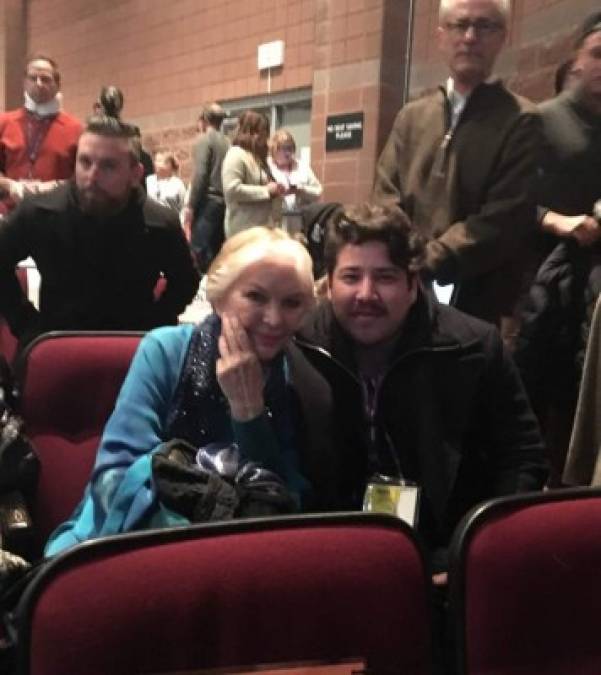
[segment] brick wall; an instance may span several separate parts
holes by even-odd
[[[512,89],[538,102],[553,96],[554,73],[560,62],[569,56],[574,32],[585,16],[592,12],[601,10],[598,0],[513,0],[510,32],[507,47],[499,60],[497,71]],[[435,33],[437,24],[439,0],[415,0],[414,36],[410,90],[412,98],[436,85],[447,75],[444,66],[440,63],[436,47]]]
[[[202,102],[262,95],[267,91],[267,77],[256,70],[257,45],[280,38],[286,42],[285,66],[272,73],[271,86],[274,93],[301,87],[313,87],[311,147],[316,172],[326,186],[325,199],[338,200],[362,199],[369,195],[375,161],[401,103],[405,49],[403,28],[410,0],[220,0],[103,0],[102,4],[85,0],[0,0],[0,39],[2,92],[7,109],[21,104],[22,51],[44,51],[54,56],[62,67],[65,108],[81,118],[87,117],[102,84],[115,84],[124,90],[126,100],[124,116],[140,125],[147,148],[174,150],[182,165],[182,176],[188,178],[191,170],[190,153],[198,111]],[[515,90],[537,101],[550,97],[556,64],[568,55],[574,29],[585,15],[599,8],[598,0],[514,0],[509,43],[499,62],[498,71]],[[435,33],[439,0],[415,0],[414,33],[411,68],[410,93],[413,97],[437,85],[447,75],[436,49]],[[366,121],[363,150],[325,154],[324,147],[326,115],[363,109]]]
[[[368,198],[372,187],[375,163],[391,122],[383,113],[387,110],[397,110],[401,103],[403,64],[404,54],[401,41],[388,38],[391,30],[397,35],[403,35],[402,25],[407,21],[406,4],[393,0],[317,0],[316,40],[314,66],[311,157],[314,169],[324,185],[324,200],[329,201],[354,201]],[[360,111],[364,113],[363,147],[359,149],[325,153],[324,141],[327,115]]]
[[[124,117],[135,120],[143,130],[145,143],[151,151],[157,148],[175,150],[183,164],[183,176],[189,175],[189,152],[199,108],[203,102],[259,95],[267,91],[267,78],[257,70],[257,46],[262,43],[283,38],[286,44],[285,67],[273,72],[271,80],[272,92],[312,85],[315,0],[176,0],[104,0],[100,3],[83,0],[29,0],[28,39],[30,51],[45,51],[54,56],[62,67],[65,108],[81,118],[86,118],[102,84],[115,84],[125,93]]]

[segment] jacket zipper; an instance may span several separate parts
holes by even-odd
[[[393,361],[382,377],[375,392],[373,406],[371,406],[373,414],[371,417],[375,421],[377,414],[380,392],[386,380],[391,373],[400,364],[408,358],[423,353],[442,353],[454,351],[461,347],[454,345],[447,347],[420,347],[405,353]],[[305,341],[297,337],[296,342],[300,345],[316,352],[327,358],[335,364],[342,370],[361,388],[363,385],[361,379],[343,363],[332,355],[328,350],[320,346]]]
[[[461,348],[457,345],[446,347],[420,347],[405,353],[393,361],[380,380],[375,390],[372,405],[364,405],[363,407],[367,414],[368,432],[368,461],[372,460],[375,453],[377,458],[377,428],[376,421],[378,417],[380,398],[380,393],[388,376],[406,359],[422,353],[441,353],[452,352]],[[350,369],[326,349],[320,346],[309,343],[297,337],[296,343],[320,354],[335,364],[344,372],[359,386],[361,394],[365,397],[364,387],[367,386]],[[383,424],[382,432],[401,480],[403,477],[400,462],[396,454],[396,450],[389,431]]]

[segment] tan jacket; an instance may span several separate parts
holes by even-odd
[[[232,146],[228,151],[223,162],[222,173],[222,182],[226,208],[224,224],[225,236],[229,237],[243,230],[256,225],[274,227],[281,225],[282,201],[280,197],[271,199],[267,188],[270,178],[265,169],[258,164],[251,153],[238,146]]]
[[[472,92],[451,138],[443,144],[449,125],[450,112],[445,91],[441,89],[428,97],[409,103],[399,112],[377,167],[373,198],[378,202],[392,201],[404,209],[422,233],[430,238],[427,250],[426,275],[442,283],[456,283],[454,303],[458,308],[476,316],[498,323],[501,316],[511,313],[517,297],[522,289],[523,255],[527,240],[536,227],[535,199],[531,188],[535,178],[540,140],[540,122],[534,104],[511,93],[499,82],[481,85]]]
[[[569,485],[584,485],[601,486],[601,319],[601,295],[597,301],[593,316],[588,340],[582,380],[566,464],[562,480]]]

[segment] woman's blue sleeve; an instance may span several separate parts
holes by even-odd
[[[44,552],[49,556],[84,540],[130,530],[144,518],[148,517],[155,501],[152,485],[151,455],[165,440],[165,421],[180,374],[194,326],[163,327],[148,333],[139,345],[117,400],[115,408],[104,430],[92,475],[81,502],[70,520],[60,526],[51,536]]]

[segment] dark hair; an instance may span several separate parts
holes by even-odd
[[[328,275],[332,275],[336,266],[339,253],[347,244],[360,245],[371,241],[381,242],[386,245],[392,263],[410,274],[417,273],[423,265],[425,250],[425,238],[415,230],[406,214],[398,207],[376,205],[365,202],[360,204],[348,206],[334,214],[327,225],[324,249],[324,259]]]
[[[239,117],[237,130],[233,140],[233,144],[241,147],[254,155],[257,160],[263,165],[266,165],[268,150],[268,142],[270,126],[269,120],[264,114],[250,110],[242,112]]]
[[[103,115],[120,119],[121,112],[124,104],[124,97],[122,91],[114,86],[111,85],[107,86],[103,86],[98,99],[98,103],[102,111]]]
[[[219,104],[215,103],[211,103],[203,106],[199,118],[219,130],[223,121],[227,114]]]
[[[574,46],[576,50],[580,49],[588,36],[594,33],[601,31],[601,12],[593,12],[584,19],[576,34],[576,38]]]
[[[53,77],[57,86],[60,86],[60,74],[58,68],[58,64],[55,60],[48,56],[44,54],[40,53],[35,53],[27,58],[26,65],[26,70],[25,74],[27,74],[27,70],[29,66],[33,61],[42,60],[47,62],[51,65],[53,72]]]
[[[555,76],[554,84],[555,90],[555,95],[559,94],[563,91],[565,87],[566,81],[575,62],[574,58],[568,58],[559,65],[556,71]]]
[[[128,140],[132,162],[138,163],[140,160],[141,144],[139,139],[136,135],[134,126],[111,116],[101,115],[99,116],[92,116],[87,119],[84,133],[90,133],[110,138],[120,138]]]

